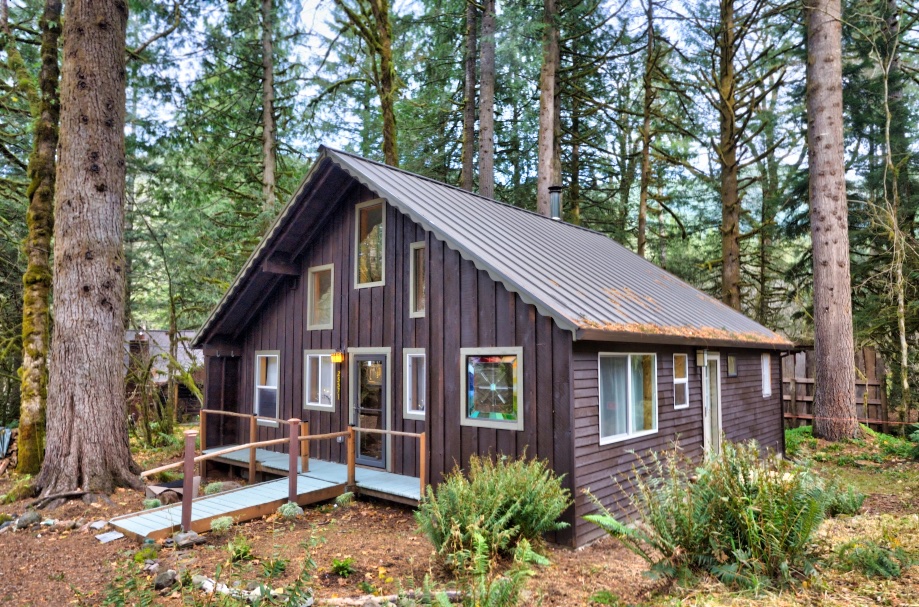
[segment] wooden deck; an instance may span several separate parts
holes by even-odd
[[[239,523],[273,513],[288,500],[288,455],[258,448],[256,456],[258,470],[284,477],[225,492],[195,498],[192,502],[191,530],[198,532],[209,531],[212,519],[229,515]],[[331,499],[345,492],[347,488],[347,467],[343,464],[311,459],[308,472],[301,471],[298,459],[297,502],[302,506]],[[419,478],[395,474],[376,469],[357,467],[355,473],[355,492],[416,506],[420,498]],[[114,518],[110,522],[115,528],[129,536],[139,539],[147,538],[164,539],[181,527],[182,505],[178,503]],[[247,467],[249,451],[246,449],[218,457],[212,460]],[[205,453],[219,450],[210,448]]]

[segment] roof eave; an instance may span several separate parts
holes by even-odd
[[[645,343],[667,345],[702,346],[708,348],[722,347],[780,351],[788,351],[794,349],[794,344],[789,341],[762,341],[750,340],[691,337],[660,333],[647,333],[584,328],[577,331],[576,340],[581,341],[599,341],[623,343]]]

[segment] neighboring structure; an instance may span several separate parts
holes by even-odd
[[[138,392],[138,381],[146,375],[157,391],[159,402],[166,402],[168,395],[170,352],[169,333],[165,330],[126,330],[125,335],[125,356],[124,361],[127,378],[127,398],[129,406],[136,406],[139,401]],[[204,380],[203,353],[200,348],[193,348],[191,344],[196,331],[180,331],[177,352],[175,359],[183,371],[190,375],[199,392],[203,392]],[[189,418],[197,415],[201,405],[199,399],[184,382],[177,381],[177,413],[180,418]]]
[[[321,148],[317,162],[194,340],[206,352],[206,407],[309,421],[312,434],[338,431],[349,425],[428,433],[428,452],[417,454],[417,441],[363,434],[357,446],[357,463],[417,476],[419,458],[426,458],[432,484],[476,453],[525,454],[546,459],[575,496],[576,504],[565,515],[572,526],[554,539],[581,546],[603,534],[581,517],[595,509],[583,492],[585,488],[616,511],[628,506],[613,477],[627,487],[636,452],[668,448],[677,437],[689,456],[698,457],[722,439],[758,439],[763,446],[780,451],[784,448],[778,351],[789,349],[792,343],[685,283],[599,233],[554,220],[342,152]],[[325,441],[311,445],[311,457],[344,462],[344,446]],[[259,441],[285,434],[267,423],[259,432]],[[231,437],[226,442],[246,442],[247,436]]]

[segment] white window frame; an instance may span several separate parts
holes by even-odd
[[[675,410],[685,409],[689,408],[690,401],[689,396],[689,355],[685,353],[674,353],[673,358],[674,407]],[[685,377],[681,379],[676,377],[676,361],[677,357],[683,357],[685,360]],[[676,399],[676,385],[685,385],[686,403],[682,405],[678,405]]]
[[[335,276],[334,263],[309,268],[308,273],[307,326],[307,330],[324,330],[333,329],[334,323]],[[331,275],[330,287],[331,293],[330,308],[331,306],[329,322],[320,324],[309,324],[313,317],[314,293],[314,275],[325,271],[329,271]]]
[[[658,376],[657,365],[658,367],[657,353],[651,352],[599,352],[598,357],[598,429],[599,445],[607,445],[652,435],[658,433],[660,425],[659,421]],[[626,432],[606,437],[602,436],[602,422],[600,416],[602,382],[601,376],[602,372],[600,362],[603,357],[628,357],[627,368],[627,398],[629,403],[626,414]],[[633,427],[632,418],[633,413],[631,404],[632,384],[631,363],[631,356],[653,356],[654,382],[653,409],[654,429],[632,432],[631,428]]]
[[[353,249],[354,259],[354,288],[359,289],[385,285],[386,273],[386,254],[387,224],[386,220],[387,210],[387,205],[385,199],[379,198],[355,205],[354,230],[354,245]],[[359,283],[360,275],[359,252],[360,242],[359,238],[360,214],[364,208],[381,204],[382,208],[383,251],[382,252],[383,262],[381,270],[381,280],[375,282]]]
[[[772,357],[770,353],[761,353],[761,369],[762,391],[763,398],[767,398],[772,396],[772,374],[771,370],[772,362]]]
[[[417,303],[415,299],[416,289],[416,266],[415,261],[416,255],[416,251],[420,249],[423,250],[427,247],[425,241],[410,243],[410,304],[409,313],[410,318],[421,318],[425,316],[426,308],[427,293],[425,293],[425,307],[416,311]],[[426,276],[428,268],[425,267],[425,274]],[[427,260],[425,256],[425,266],[427,265]]]
[[[259,369],[259,362],[261,358],[274,357],[277,359],[278,376],[278,385],[273,387],[276,391],[276,406],[275,417],[280,419],[280,412],[281,402],[280,395],[281,375],[280,354],[280,350],[260,350],[255,352],[254,384],[253,407],[253,413],[256,417],[260,415],[259,388],[269,388],[273,386],[263,386],[258,383]],[[275,427],[279,426],[278,422],[269,420],[261,419],[257,417],[257,425]]]
[[[461,388],[460,417],[460,425],[465,426],[520,431],[524,430],[524,400],[523,383],[524,365],[523,367],[523,347],[489,347],[485,348],[460,348],[460,384]],[[517,370],[514,387],[517,397],[517,419],[513,421],[487,420],[471,418],[467,418],[467,377],[466,360],[468,356],[481,356],[481,355],[504,356],[517,356]]]
[[[411,399],[412,390],[410,388],[414,379],[411,371],[411,367],[410,363],[412,358],[422,358],[424,366],[424,391],[426,395],[427,387],[428,371],[427,367],[426,352],[424,348],[403,348],[403,417],[406,419],[424,421],[426,416],[427,408],[426,396],[425,399],[425,411],[418,411],[413,409]]]
[[[336,351],[328,349],[318,349],[314,350],[304,350],[303,362],[304,366],[303,373],[304,381],[303,404],[303,409],[325,412],[334,412],[337,404],[338,382],[338,376],[335,364],[331,362],[331,355]],[[309,394],[310,372],[309,361],[310,357],[328,358],[332,368],[331,404],[313,403],[309,402]]]

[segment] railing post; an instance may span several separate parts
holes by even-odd
[[[299,451],[300,455],[301,472],[309,472],[309,440],[302,440],[300,443],[300,447]],[[300,426],[300,433],[301,437],[309,437],[309,422],[302,422]]]
[[[249,448],[249,484],[251,485],[255,483],[257,460],[257,448],[253,446]],[[250,417],[249,440],[250,444],[257,442],[257,419],[254,415]]]
[[[347,486],[349,490],[352,490],[355,485],[355,434],[353,426],[348,426],[347,451]]]
[[[419,465],[420,487],[420,498],[423,498],[425,493],[427,470],[427,448],[426,433],[422,432],[419,437]]]
[[[195,465],[194,461],[195,455],[195,442],[199,432],[192,430],[187,430],[183,433],[185,438],[183,491],[182,502],[182,512],[181,523],[183,531],[187,532],[191,530],[192,501],[193,495]]]
[[[200,448],[203,453],[207,447],[206,434],[206,409],[202,408],[199,414],[199,428],[200,444]]]
[[[289,447],[289,465],[288,478],[289,482],[288,493],[288,501],[292,502],[296,502],[297,496],[298,461],[299,447],[299,438],[300,420],[296,418],[288,419],[290,440]]]

